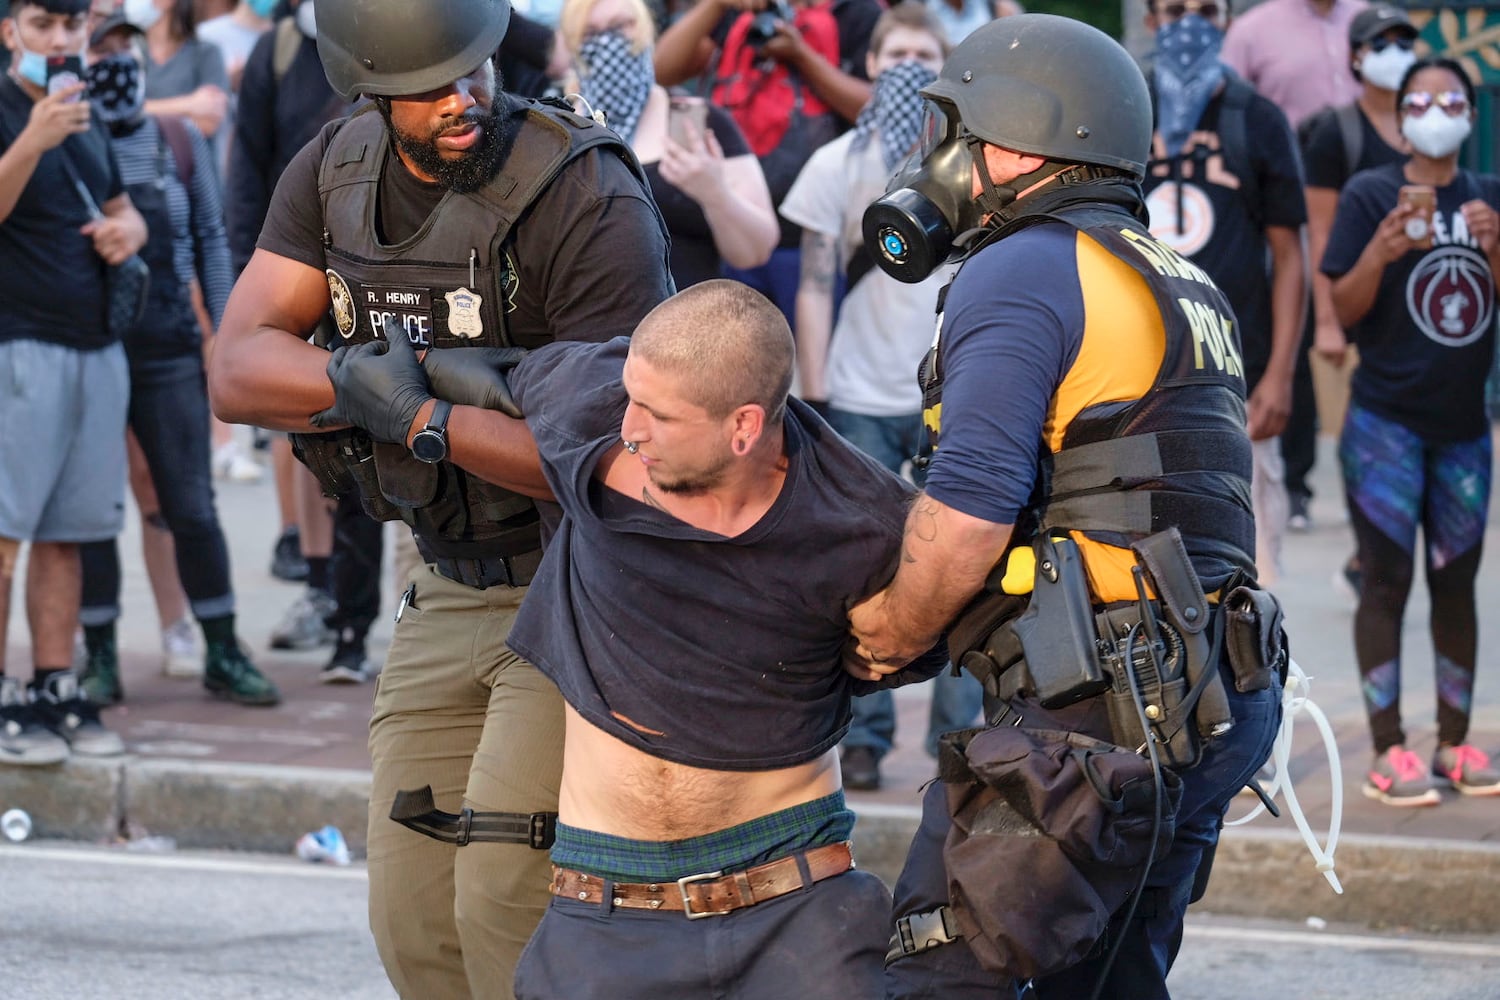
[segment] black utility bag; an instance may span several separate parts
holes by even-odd
[[[985,729],[956,731],[941,738],[939,760],[952,822],[943,851],[952,910],[965,941],[983,967],[1020,981],[1057,972],[1084,959],[1104,932],[1112,914],[1128,901],[1150,859],[1164,856],[1171,843],[1182,792],[1181,779],[1168,768],[1161,768],[1160,824],[1151,760],[1130,750],[1071,731],[1001,724]]]
[[[121,339],[131,332],[145,319],[150,281],[150,268],[138,254],[134,254],[117,265],[106,265],[105,281],[106,297],[106,323],[108,332],[112,338]],[[87,187],[78,176],[64,150],[64,166],[70,180],[92,218],[97,221],[105,217]]]

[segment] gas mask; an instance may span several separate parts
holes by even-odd
[[[974,238],[985,234],[989,226],[1010,221],[1010,208],[1021,192],[1073,165],[1051,161],[1000,186],[993,182],[982,151],[983,141],[964,127],[954,106],[928,98],[919,147],[901,166],[890,182],[885,195],[866,208],[862,221],[863,238],[883,272],[904,283],[921,283],[945,262],[970,251]],[[971,194],[976,170],[982,185],[978,196]]]
[[[918,147],[897,170],[884,195],[865,209],[862,222],[864,241],[883,271],[901,282],[920,283],[952,255],[958,237],[981,226],[983,211],[978,201],[970,195],[975,161],[968,137],[951,106],[928,100]]]

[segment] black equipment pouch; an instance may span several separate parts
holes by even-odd
[[[1234,675],[1236,690],[1244,694],[1270,687],[1274,675],[1278,684],[1284,684],[1289,666],[1289,652],[1282,610],[1277,600],[1270,592],[1251,585],[1242,585],[1231,590],[1223,603],[1225,646]]]
[[[552,812],[529,813],[476,812],[465,806],[458,815],[436,809],[430,785],[417,790],[396,792],[389,818],[414,831],[437,840],[462,847],[471,842],[487,842],[521,844],[536,850],[549,850],[555,839],[557,814]]]
[[[1104,692],[1111,684],[1100,663],[1100,649],[1096,641],[1093,603],[1088,586],[1086,571],[1077,545],[1071,538],[1051,538],[1044,535],[1036,538],[1036,576],[1029,606],[1011,625],[1022,650],[1037,698],[1045,708],[1059,708]]]
[[[981,966],[1019,980],[1053,973],[1076,963],[1092,950],[1114,912],[1128,899],[1148,858],[1165,856],[1173,837],[1183,786],[1176,772],[1162,767],[1161,823],[1156,830],[1156,788],[1150,760],[1130,750],[1074,732],[1000,724],[987,729],[956,731],[940,738],[939,773],[945,785],[952,825],[942,850],[954,923]]]
[[[290,433],[289,439],[294,457],[313,474],[324,496],[337,497],[358,487],[343,458],[342,439],[360,433],[352,429],[320,433]]]
[[[437,499],[441,482],[440,464],[422,462],[415,458],[404,444],[374,442],[374,463],[380,494],[397,507],[410,510],[429,506]]]
[[[1227,732],[1234,722],[1218,667],[1223,638],[1222,617],[1214,615],[1175,526],[1134,543],[1131,548],[1153,583],[1164,621],[1180,636],[1183,648],[1181,677],[1186,681],[1187,692],[1176,705],[1163,700],[1152,717],[1149,689],[1141,691],[1150,721],[1166,751],[1167,762],[1180,767],[1196,763],[1202,748],[1195,736],[1207,738]],[[1153,620],[1148,626],[1147,639],[1156,626]],[[1217,619],[1219,627],[1209,628]]]

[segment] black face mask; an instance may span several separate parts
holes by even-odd
[[[984,213],[979,202],[970,195],[975,159],[969,142],[951,107],[928,101],[918,149],[899,167],[884,196],[867,207],[861,221],[865,245],[871,249],[880,268],[892,277],[905,283],[921,283],[952,255],[959,237],[980,227]]]

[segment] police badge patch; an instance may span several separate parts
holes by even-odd
[[[480,311],[482,304],[482,297],[466,288],[461,287],[443,295],[450,309],[447,321],[448,331],[451,335],[467,339],[474,339],[483,335],[483,325]]]
[[[344,279],[332,269],[326,269],[325,273],[331,296],[331,310],[339,334],[346,339],[351,337],[355,328],[355,314],[353,297]]]

